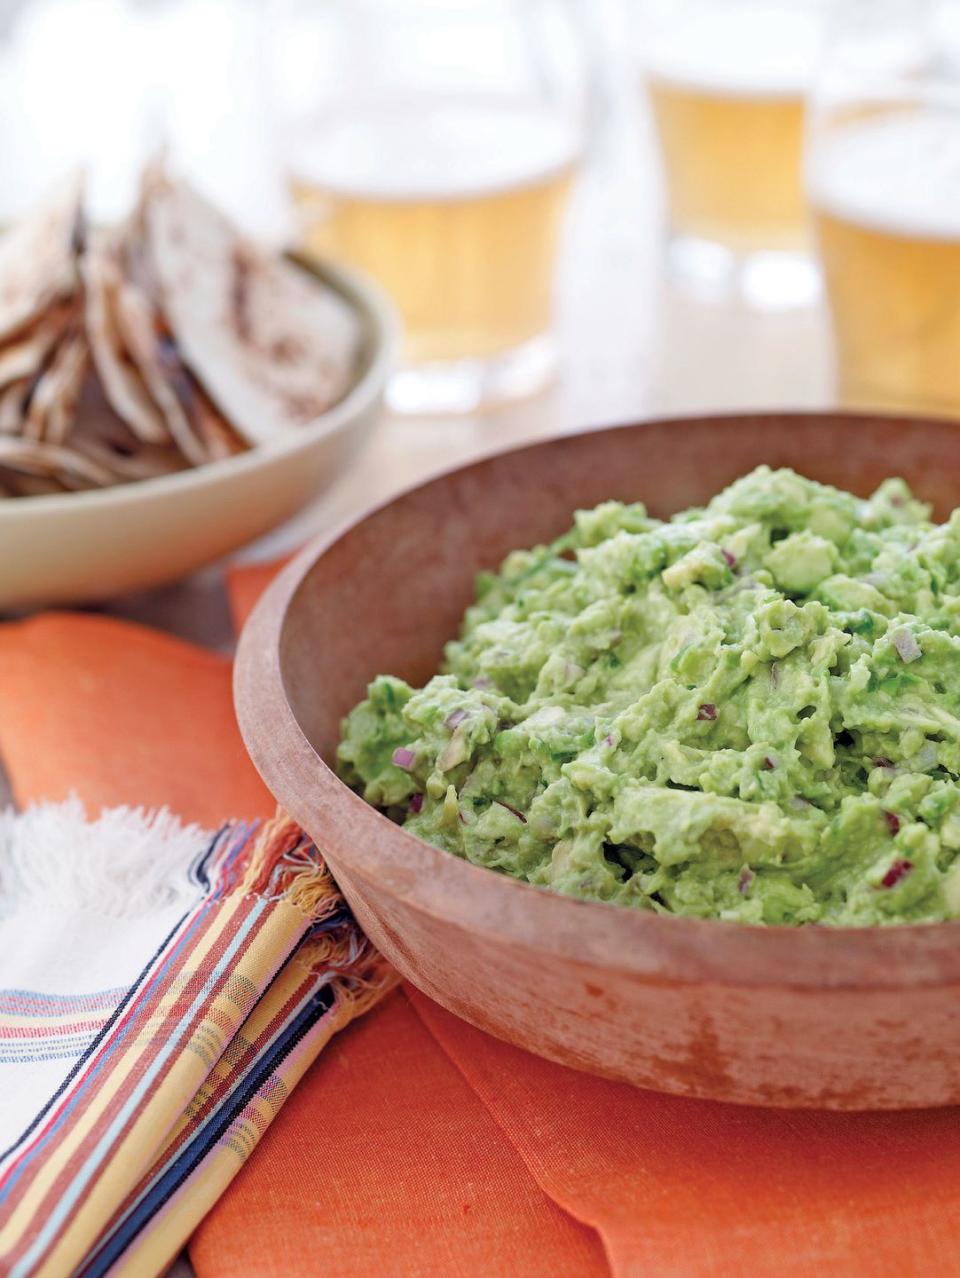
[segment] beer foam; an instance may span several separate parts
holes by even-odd
[[[738,3],[705,3],[683,7],[678,13],[653,24],[646,34],[647,46],[640,51],[647,74],[661,81],[716,96],[776,98],[797,98],[806,92],[816,63],[822,24],[821,6],[816,3],[779,5],[773,0],[759,5],[756,0],[742,0]]]
[[[539,183],[573,165],[580,149],[579,131],[571,122],[535,104],[490,103],[481,99],[415,103],[386,103],[344,115],[305,122],[291,142],[288,164],[294,176],[336,194],[353,198],[402,201],[447,200],[492,195]]]
[[[926,239],[960,239],[960,112],[920,108],[865,119],[822,136],[807,171],[811,200],[818,209],[837,218],[894,235]]]

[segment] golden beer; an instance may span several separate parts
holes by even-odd
[[[960,413],[960,116],[919,109],[864,117],[825,136],[810,168],[810,190],[832,317],[839,396],[846,405],[909,410],[952,415]]]
[[[650,98],[662,147],[672,227],[676,233],[718,242],[739,251],[803,247],[805,226],[805,204],[802,187],[803,97],[724,93],[676,83],[651,75],[649,82]]]
[[[804,97],[815,54],[819,10],[815,3],[745,0],[695,1],[669,10],[672,16],[653,31],[646,55],[647,85],[664,164],[671,228],[675,234],[720,243],[736,251],[803,249],[806,236],[806,209],[802,177]]]
[[[447,105],[394,107],[313,125],[292,153],[290,186],[300,216],[302,243],[308,252],[330,256],[356,266],[378,279],[397,303],[406,327],[406,357],[412,362],[486,359],[521,346],[550,328],[553,277],[559,230],[575,167],[577,148],[573,132],[545,110],[458,101]]]

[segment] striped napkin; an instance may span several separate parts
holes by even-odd
[[[156,1274],[169,1262],[244,1162],[286,1096],[328,1039],[391,988],[392,974],[358,929],[315,847],[283,815],[265,824],[233,822],[212,833],[163,811],[111,808],[89,821],[78,799],[0,815],[0,1046],[0,1230],[0,1272],[13,1278],[36,1275]]]

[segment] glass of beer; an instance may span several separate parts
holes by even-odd
[[[274,113],[301,246],[307,253],[347,262],[376,278],[392,296],[405,323],[405,360],[388,389],[388,402],[397,411],[424,413],[468,412],[534,392],[550,381],[556,362],[551,332],[553,279],[563,216],[582,151],[588,76],[571,0],[275,0],[271,25]]]
[[[838,397],[848,406],[960,416],[960,4],[955,0],[851,0],[834,27],[811,103],[807,179],[832,320]]]
[[[668,260],[682,277],[711,286],[740,287],[747,299],[765,307],[810,302],[817,295],[817,274],[810,255],[802,166],[805,99],[815,68],[825,6],[824,0],[643,0],[638,51],[663,161],[669,224]]]

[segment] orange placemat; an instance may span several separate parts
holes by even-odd
[[[290,1121],[278,1128],[289,1102],[194,1243],[195,1263],[200,1276],[233,1274],[251,1278],[320,1274],[465,1276],[501,1272],[534,1278],[545,1272],[577,1278],[604,1278],[608,1271],[596,1233],[571,1220],[537,1185],[515,1150],[503,1141],[491,1117],[401,995],[374,1016],[368,1033],[343,1032],[299,1086]],[[105,804],[164,805],[191,819],[213,826],[229,815],[268,815],[274,805],[242,748],[232,710],[229,663],[225,659],[140,626],[98,617],[52,614],[0,627],[0,752],[20,804],[76,793],[94,810]]]

